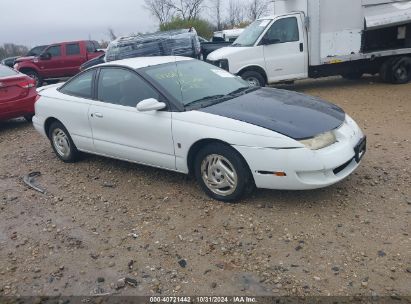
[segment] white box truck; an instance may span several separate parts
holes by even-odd
[[[299,79],[325,77],[339,75],[349,79],[358,79],[364,74],[379,74],[384,81],[397,84],[408,83],[411,79],[411,1],[383,0],[278,0],[273,2],[276,15],[259,19],[252,23],[231,46],[220,49],[208,55],[207,61],[242,77],[252,85],[262,86],[273,83],[294,81]]]

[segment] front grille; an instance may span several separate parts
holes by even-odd
[[[352,159],[351,159],[347,162],[333,170],[334,174],[336,175],[338,174],[348,167],[354,159],[353,157]]]

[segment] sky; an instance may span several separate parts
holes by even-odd
[[[132,33],[157,31],[158,23],[144,7],[144,0],[24,0],[0,0],[0,44],[9,42],[32,47],[36,45],[47,44],[64,41],[93,39],[98,41],[102,39],[109,40],[108,33],[109,26],[113,29],[116,35],[127,35]]]

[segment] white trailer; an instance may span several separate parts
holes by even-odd
[[[364,74],[379,74],[384,81],[394,83],[405,83],[411,80],[411,1],[387,0],[278,0],[273,3],[276,15],[259,19],[250,25],[231,46],[217,50],[208,56],[208,61],[244,78],[254,85],[261,85],[307,78],[313,78],[340,75],[350,79],[358,79]]]

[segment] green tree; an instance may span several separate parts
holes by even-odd
[[[188,29],[192,27],[197,31],[198,35],[204,38],[209,39],[213,36],[213,25],[207,21],[206,20],[198,19],[184,20],[179,17],[175,17],[177,18],[173,18],[170,22],[160,25],[160,31],[166,31],[180,29]]]

